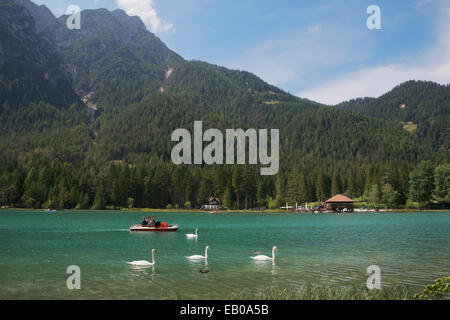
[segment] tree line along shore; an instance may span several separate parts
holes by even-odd
[[[450,165],[447,163],[436,165],[429,161],[423,161],[416,166],[405,164],[380,164],[356,166],[328,167],[318,165],[314,167],[292,166],[288,168],[281,168],[277,176],[262,176],[258,174],[258,166],[243,165],[202,167],[198,166],[174,165],[170,163],[154,162],[132,165],[120,161],[112,162],[100,168],[95,166],[76,166],[70,163],[54,161],[40,158],[22,163],[14,159],[0,163],[0,207],[20,208],[87,209],[101,210],[112,209],[151,208],[156,209],[199,209],[211,196],[220,197],[222,206],[227,209],[238,210],[256,208],[265,208],[276,211],[287,203],[292,204],[320,204],[334,194],[341,193],[360,201],[354,206],[378,207],[382,209],[450,209]]]

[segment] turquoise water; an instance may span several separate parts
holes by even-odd
[[[140,221],[143,212],[55,212],[2,210],[0,214],[0,299],[223,299],[243,289],[256,290],[270,287],[295,288],[306,283],[322,285],[365,286],[367,280],[366,269],[369,265],[378,265],[381,269],[381,286],[406,285],[418,292],[435,279],[450,274],[450,212],[394,213],[368,213],[329,215],[312,214],[228,213],[213,215],[206,213],[145,213],[172,224],[179,224],[180,228],[176,233],[129,233],[128,227]],[[66,285],[68,265],[78,265],[81,270],[81,290],[69,290]],[[184,256],[203,253],[206,245],[211,247],[208,256],[209,273],[203,274],[198,271],[205,268],[205,262],[190,262]],[[271,256],[272,246],[278,246],[275,262],[256,263],[249,258],[257,250]],[[124,262],[136,260],[151,260],[151,248],[157,248],[156,267],[136,268]],[[195,226],[199,228],[198,240],[187,240],[183,234],[194,233]]]

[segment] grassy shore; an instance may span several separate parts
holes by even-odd
[[[231,294],[227,299],[234,300],[413,300],[413,294],[408,287],[395,287],[383,288],[379,290],[370,290],[364,287],[325,287],[313,285],[305,285],[296,290],[288,289],[271,288],[262,290],[257,292],[253,292],[246,290]]]
[[[253,292],[249,290],[244,290],[231,294],[227,299],[234,300],[414,300],[450,300],[450,276],[446,276],[437,279],[432,283],[426,286],[421,294],[415,294],[406,286],[392,286],[379,289],[370,290],[366,287],[360,287],[322,286],[306,284],[296,289],[291,289],[269,288]]]

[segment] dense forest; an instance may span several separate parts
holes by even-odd
[[[395,163],[379,165],[369,165],[362,168],[350,167],[340,170],[329,170],[319,165],[312,171],[300,166],[295,166],[274,176],[260,176],[256,167],[247,165],[213,166],[206,169],[199,166],[176,166],[170,163],[152,161],[138,165],[130,165],[123,162],[113,162],[103,168],[82,166],[43,158],[30,160],[20,165],[16,160],[2,161],[0,168],[0,202],[4,205],[29,208],[89,209],[124,208],[199,208],[211,196],[220,196],[225,207],[239,209],[259,207],[278,208],[288,202],[292,204],[310,202],[323,201],[336,194],[343,193],[356,199],[365,199],[369,205],[392,208],[422,208],[426,207],[437,208],[449,207],[450,164],[444,164],[434,167],[430,161],[423,161],[416,167]]]
[[[376,99],[357,99],[340,104],[339,107],[345,110],[353,110],[364,115],[389,120],[395,120],[402,124],[405,129],[413,132],[425,143],[438,149],[447,150],[450,148],[450,85],[442,86],[432,82],[414,81],[409,81]]]
[[[201,206],[209,196],[219,196],[227,208],[279,207],[287,203],[320,202],[339,192],[374,206],[442,208],[450,206],[450,171],[448,162],[450,141],[450,86],[420,81],[405,82],[379,98],[354,99],[336,106],[327,106],[291,95],[248,72],[229,69],[199,61],[187,61],[166,47],[163,42],[147,30],[139,18],[126,15],[124,11],[88,10],[82,12],[83,29],[70,31],[65,26],[65,16],[56,19],[45,6],[38,6],[27,0],[0,0],[0,205],[13,207],[101,209],[110,208],[193,208]],[[170,160],[172,130],[186,128],[192,132],[195,119],[203,121],[204,129],[280,129],[280,172],[274,176],[260,176],[258,167],[253,165],[217,166],[174,166]]]

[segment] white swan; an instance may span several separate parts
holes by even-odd
[[[145,260],[141,260],[129,262],[126,263],[136,266],[154,266],[155,264],[155,256],[154,256],[157,251],[156,249],[152,249],[152,262],[149,262]]]
[[[198,232],[198,228],[195,229],[195,234],[185,234],[186,238],[189,239],[197,239],[198,235],[197,232]]]
[[[278,249],[275,245],[272,250],[272,257],[271,257],[264,255],[251,256],[251,259],[258,261],[270,261],[268,260],[274,261],[275,259],[275,250],[279,250]]]
[[[197,255],[188,256],[185,258],[192,260],[208,259],[207,258],[207,253],[209,248],[210,250],[210,247],[208,246],[206,246],[205,251],[205,256]]]

